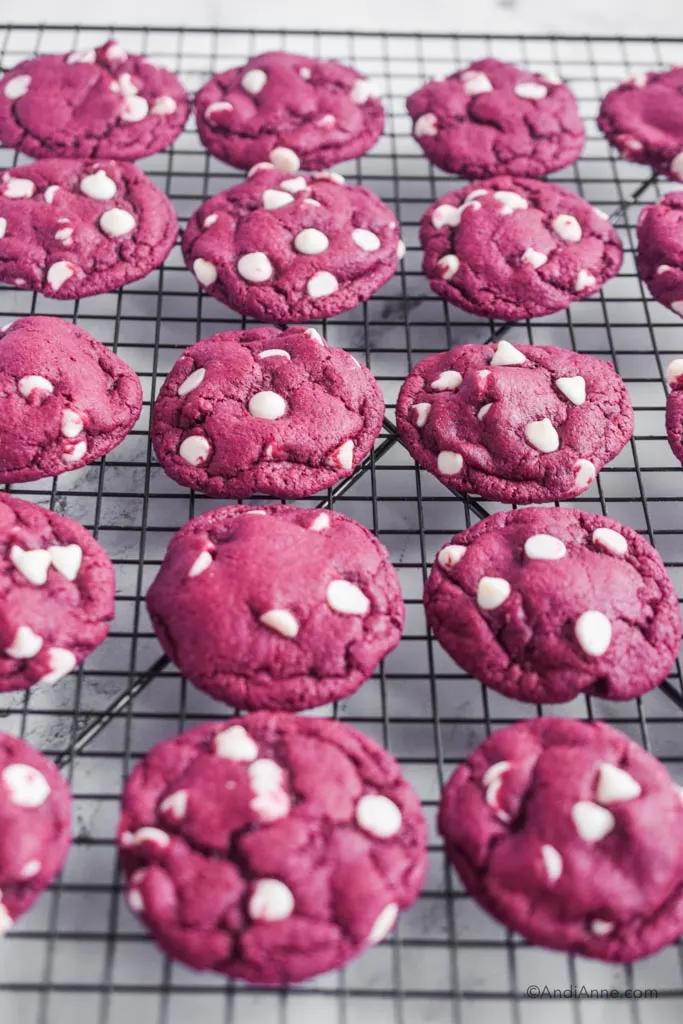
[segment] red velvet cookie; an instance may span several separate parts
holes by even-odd
[[[0,492],[0,692],[25,689],[36,683],[54,683],[75,669],[106,638],[114,613],[115,581],[113,567],[105,551],[79,523],[31,503]]]
[[[153,626],[167,655],[196,687],[239,708],[296,710],[318,706],[351,694],[370,676],[381,659],[399,643],[405,612],[398,578],[384,546],[363,526],[336,512],[272,505],[264,508],[226,507],[212,510],[190,521],[173,538],[159,572],[146,597]]]
[[[81,328],[54,317],[32,316],[17,320],[0,332],[0,419],[4,426],[0,438],[0,483],[13,483],[40,479],[75,469],[95,461],[120,444],[138,419],[142,405],[142,387],[134,371],[106,347]]]
[[[428,622],[442,646],[471,675],[507,696],[522,701],[556,703],[569,701],[581,693],[614,700],[633,699],[660,684],[672,667],[682,634],[677,595],[658,552],[638,533],[608,518],[568,508],[530,508],[494,514],[458,535],[438,553],[428,581],[424,598]]]
[[[143,56],[130,56],[113,40],[99,48],[62,55],[43,55],[23,61],[0,77],[0,143],[36,157],[93,157],[135,160],[167,148],[181,132],[189,112],[189,99],[179,80],[168,70],[151,64]]]
[[[603,466],[616,456],[632,436],[634,415],[626,386],[609,363],[590,356],[550,346],[513,345],[504,340],[496,343],[463,345],[428,357],[415,366],[401,388],[396,408],[396,425],[402,440],[418,464],[435,475],[446,486],[459,493],[475,493],[492,500],[521,504],[569,499],[588,489]]]
[[[673,191],[657,203],[643,208],[639,217],[637,230],[638,238],[638,271],[656,300],[668,307],[679,316],[683,317],[683,193]]]
[[[345,351],[328,347],[316,330],[292,327],[283,332],[273,327],[220,333],[188,347],[168,375],[153,408],[151,435],[158,460],[174,481],[217,497],[245,497],[258,493],[286,497],[302,497],[316,493],[350,474],[368,454],[382,427],[384,405],[381,392],[372,374]]]
[[[202,141],[211,154],[238,168],[248,169],[258,162],[269,161],[283,172],[294,173],[301,168],[312,170],[328,168],[337,163],[364,154],[376,143],[384,128],[384,111],[373,84],[354,70],[336,62],[279,52],[269,52],[252,58],[243,66],[231,69],[213,77],[198,93],[196,99],[197,126]]]
[[[398,763],[375,742],[337,721],[266,712],[203,726],[155,746],[132,773],[125,790],[118,835],[129,903],[167,954],[199,969],[208,969],[263,985],[287,985],[339,967],[364,950],[382,941],[394,928],[399,911],[413,904],[420,891],[427,868],[427,831],[417,795],[403,778]]]
[[[446,852],[471,896],[506,926],[538,945],[608,961],[627,963],[653,953],[677,939],[683,931],[683,794],[662,764],[623,733],[603,723],[545,718],[515,724],[495,732],[458,768],[445,787],[439,813],[439,829],[445,840]]]
[[[71,839],[71,796],[68,785],[53,763],[22,740],[0,732],[0,937],[6,933],[17,919],[30,908],[40,894],[58,874],[66,859]]]
[[[74,299],[107,292],[139,279],[162,264],[177,238],[177,219],[170,200],[133,164],[104,161],[46,159],[0,173],[0,281],[18,288],[33,289],[55,299]]]
[[[407,108],[414,122],[413,133],[430,161],[447,172],[471,179],[480,179],[503,173],[521,176],[540,177],[571,164],[580,156],[585,138],[583,123],[579,115],[574,95],[564,83],[488,57],[444,79],[430,81],[407,99]]]
[[[375,195],[364,187],[346,185],[343,178],[331,171],[293,177],[277,170],[259,168],[244,182],[206,201],[192,216],[182,238],[186,264],[206,291],[242,314],[263,321],[283,323],[329,318],[366,300],[394,274],[403,251],[396,215]]]
[[[666,408],[666,427],[669,444],[676,458],[683,464],[683,359],[678,358],[671,361],[666,372],[667,379],[671,389],[667,399]]]
[[[683,67],[676,67],[664,72],[639,73],[610,91],[602,101],[598,122],[599,127],[623,158],[652,167],[655,171],[675,180],[683,181]]]
[[[467,311],[481,316],[511,320],[543,316],[568,307],[572,302],[592,294],[619,271],[623,251],[616,232],[603,213],[590,205],[585,199],[555,183],[504,176],[471,184],[442,196],[421,217],[420,240],[424,250],[423,269],[437,295]]]

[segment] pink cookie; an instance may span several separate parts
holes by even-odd
[[[292,327],[285,332],[269,327],[216,334],[187,348],[170,372],[153,407],[151,435],[157,457],[170,477],[182,484],[219,497],[245,497],[258,493],[286,497],[302,497],[316,493],[351,474],[370,452],[382,426],[384,407],[381,391],[372,374],[349,353],[328,347],[316,330]]]
[[[264,708],[296,710],[318,706],[351,694],[370,676],[381,659],[399,643],[405,612],[398,578],[385,548],[366,528],[338,513],[272,504],[266,508],[226,507],[212,510],[190,521],[173,538],[156,579],[146,594],[151,621],[165,652],[191,682],[215,698],[249,710]]]
[[[43,55],[23,61],[0,78],[0,143],[37,157],[94,157],[136,160],[169,147],[182,130],[189,112],[189,99],[178,79],[170,71],[149,63],[143,56],[130,56],[113,40],[99,48],[62,55]]]
[[[471,184],[442,196],[422,216],[419,236],[424,250],[423,269],[437,295],[473,314],[510,321],[546,315],[568,307],[572,302],[597,292],[620,268],[623,251],[616,232],[605,215],[576,194],[554,183],[504,176]]]
[[[125,789],[118,835],[129,903],[167,954],[198,969],[209,969],[261,985],[287,985],[339,967],[364,950],[382,941],[393,930],[399,911],[411,905],[419,894],[427,868],[427,831],[417,795],[403,778],[398,763],[375,742],[337,721],[265,712],[203,726],[155,746],[133,771]]]
[[[480,179],[503,173],[529,177],[540,177],[574,162],[580,156],[586,136],[573,94],[564,83],[516,67],[488,57],[444,79],[431,81],[410,96],[407,101],[408,110],[414,122],[413,134],[429,159],[443,170],[469,179]]]
[[[142,387],[134,371],[106,347],[81,328],[54,317],[31,316],[17,320],[0,332],[0,414],[4,428],[0,436],[0,483],[36,480],[76,469],[95,461],[120,444],[138,420],[142,405]]]
[[[71,795],[67,784],[53,763],[24,741],[0,731],[0,937],[6,933],[20,916],[27,911],[60,871],[66,859],[71,841]]]
[[[106,638],[114,613],[115,581],[113,567],[106,552],[81,525],[70,519],[4,493],[0,493],[0,693],[27,688],[36,683],[54,683],[75,669]]]
[[[133,164],[104,161],[44,159],[0,173],[0,281],[15,287],[40,291],[50,298],[71,299],[108,292],[143,277],[163,263],[177,237],[177,219],[170,200]]]
[[[683,464],[683,358],[677,358],[672,361],[667,368],[666,375],[671,388],[666,405],[666,427],[669,444],[676,458]]]
[[[637,230],[638,238],[638,271],[656,300],[668,307],[679,316],[683,317],[683,193],[673,191],[655,204],[643,208],[639,217]]]
[[[620,731],[598,722],[545,718],[515,724],[495,732],[458,768],[445,787],[439,813],[439,829],[444,838],[447,854],[472,897],[506,926],[518,932],[533,944],[624,964],[651,954],[677,939],[683,931],[683,795],[663,765]]]
[[[394,274],[403,251],[397,218],[378,197],[364,187],[346,185],[343,178],[333,172],[294,176],[268,168],[258,169],[244,182],[206,201],[192,216],[183,236],[183,251],[188,268],[210,295],[245,315],[258,320],[283,324],[332,317],[365,301]]]
[[[200,90],[196,98],[197,124],[202,141],[211,154],[236,167],[247,169],[259,162],[268,161],[284,172],[295,173],[300,169],[322,169],[367,152],[381,135],[384,124],[384,112],[373,84],[354,70],[339,63],[279,52],[270,52],[251,58],[246,65],[216,75]]]

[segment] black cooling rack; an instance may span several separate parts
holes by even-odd
[[[191,517],[218,503],[175,486],[154,462],[147,431],[150,400],[183,347],[202,337],[245,321],[198,290],[176,246],[162,269],[119,292],[74,302],[56,302],[31,293],[0,289],[0,322],[33,312],[71,318],[117,351],[140,375],[145,389],[145,409],[136,430],[100,464],[11,490],[83,522],[109,551],[117,570],[117,615],[111,636],[76,675],[52,687],[0,697],[0,726],[31,741],[62,764],[76,795],[76,841],[62,877],[15,928],[0,948],[0,1022],[20,1024],[247,1024],[590,1024],[679,1022],[683,1014],[683,945],[628,968],[532,948],[477,909],[447,866],[433,822],[442,784],[457,764],[492,730],[543,710],[508,700],[465,677],[427,633],[421,602],[422,585],[436,551],[453,533],[501,506],[456,498],[414,465],[395,436],[392,410],[401,380],[419,358],[459,343],[505,335],[512,342],[557,344],[610,359],[627,382],[637,414],[634,440],[575,505],[612,516],[642,532],[658,547],[679,590],[683,591],[683,472],[668,448],[664,427],[664,367],[683,347],[683,323],[647,295],[634,270],[635,225],[641,207],[675,186],[616,158],[594,125],[600,96],[624,77],[649,68],[683,63],[683,41],[649,39],[468,37],[76,27],[0,26],[0,66],[7,68],[33,53],[87,48],[114,34],[130,52],[142,52],[176,70],[193,91],[212,73],[265,50],[281,48],[348,61],[379,81],[387,107],[387,131],[372,153],[338,168],[352,181],[368,185],[397,210],[409,252],[399,273],[366,304],[321,326],[328,339],[366,362],[382,385],[389,409],[385,429],[373,454],[352,479],[307,504],[331,505],[371,527],[392,552],[407,604],[405,639],[354,697],[316,713],[337,715],[391,749],[421,797],[430,827],[430,869],[424,892],[391,939],[342,970],[286,991],[258,990],[168,962],[148,940],[122,900],[113,839],[122,780],[151,744],[207,719],[226,717],[226,709],[186,684],[160,654],[142,600],[173,532]],[[510,325],[471,318],[433,296],[420,272],[417,226],[423,209],[454,182],[429,166],[411,136],[404,97],[425,80],[489,54],[563,76],[576,92],[589,132],[582,160],[554,177],[609,212],[626,249],[622,272],[600,294],[552,317]],[[556,714],[608,720],[653,751],[683,783],[683,686],[679,666],[664,686],[633,703],[616,704],[583,697],[551,711]],[[199,202],[242,177],[201,149],[192,120],[171,151],[141,161],[142,168],[172,197],[182,224]],[[534,1000],[527,988],[547,985],[552,989],[657,989],[658,998]],[[0,150],[0,169],[25,160]]]

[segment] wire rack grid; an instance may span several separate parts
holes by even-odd
[[[365,361],[382,385],[389,415],[375,451],[352,479],[307,504],[331,505],[372,528],[389,549],[401,579],[408,614],[403,642],[356,695],[315,713],[335,715],[382,742],[397,757],[422,800],[430,829],[429,872],[424,892],[391,939],[343,969],[286,991],[260,990],[171,964],[148,939],[123,902],[113,840],[122,780],[149,746],[201,721],[227,717],[226,708],[190,687],[162,656],[146,615],[144,596],[174,530],[217,503],[176,486],[155,463],[147,432],[150,402],[182,348],[203,336],[245,324],[239,316],[199,292],[176,246],[162,269],[116,293],[64,303],[25,292],[0,289],[1,320],[37,313],[71,318],[117,351],[139,373],[145,390],[144,414],[133,433],[101,463],[49,480],[13,487],[13,492],[79,520],[99,538],[117,566],[117,614],[110,637],[77,674],[52,687],[0,697],[1,728],[29,740],[61,763],[75,793],[76,841],[62,877],[13,930],[0,954],[0,1021],[10,1024],[181,1024],[197,1018],[205,1024],[530,1024],[552,1019],[553,1024],[679,1024],[683,1010],[683,945],[674,946],[628,968],[532,948],[475,907],[446,863],[434,823],[442,783],[490,731],[543,710],[508,700],[465,677],[432,639],[426,627],[421,600],[423,583],[436,550],[454,533],[500,506],[454,497],[414,464],[395,437],[393,409],[400,382],[418,359],[456,344],[504,335],[512,341],[561,345],[609,359],[627,382],[637,414],[634,440],[575,505],[610,515],[645,534],[661,552],[679,592],[683,591],[683,472],[665,443],[663,366],[683,345],[681,321],[648,297],[634,269],[635,224],[641,207],[674,186],[616,158],[594,124],[599,98],[614,84],[637,71],[683,62],[683,41],[642,39],[467,37],[70,27],[0,26],[0,66],[7,68],[35,53],[89,47],[114,34],[130,52],[142,52],[177,71],[191,91],[211,74],[271,48],[345,60],[379,81],[387,107],[387,131],[372,153],[339,168],[349,180],[365,184],[393,206],[402,223],[408,251],[401,271],[365,305],[322,325],[328,340]],[[624,269],[600,294],[551,317],[509,326],[472,318],[434,297],[421,273],[417,228],[422,210],[454,182],[428,165],[411,136],[404,98],[423,81],[488,54],[563,76],[576,92],[589,134],[584,154],[574,166],[552,176],[610,213],[625,246]],[[683,783],[683,686],[679,664],[665,685],[635,702],[616,704],[583,697],[552,712],[608,720],[653,751]],[[242,177],[203,151],[192,121],[171,150],[140,162],[142,167],[172,198],[182,225],[199,202]],[[527,994],[528,985],[659,990],[655,999],[536,1001]],[[0,168],[25,160],[4,149]]]

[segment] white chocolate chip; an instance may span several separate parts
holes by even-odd
[[[612,629],[610,621],[602,612],[595,610],[590,610],[581,614],[576,621],[574,629],[576,638],[582,650],[589,656],[600,657],[606,652],[610,644],[612,636]]]
[[[46,277],[47,283],[52,290],[57,293],[64,283],[74,276],[75,270],[74,264],[66,261],[57,261],[51,265],[48,269]]]
[[[247,71],[242,77],[240,84],[244,90],[252,95],[256,95],[262,91],[266,84],[267,80],[267,76],[266,72],[258,68],[254,68]]]
[[[79,434],[83,432],[84,426],[83,420],[78,412],[72,409],[67,408],[62,411],[60,430],[62,436],[71,439],[76,438]]]
[[[19,877],[23,880],[27,880],[35,877],[40,874],[42,867],[41,861],[37,859],[33,859],[26,862],[19,872]]]
[[[139,914],[143,913],[145,909],[143,897],[139,890],[135,888],[132,888],[127,891],[126,897],[129,908],[134,913]]]
[[[428,112],[416,118],[413,128],[413,133],[416,138],[427,136],[436,136],[438,133],[438,119],[434,113]]]
[[[560,539],[550,535],[544,534],[536,534],[527,539],[524,546],[524,550],[527,557],[532,560],[558,560],[564,557],[567,553],[566,546]]]
[[[70,64],[82,63],[93,64],[96,62],[96,53],[93,49],[86,51],[74,51],[66,55],[65,63]]]
[[[364,78],[358,78],[354,83],[351,90],[350,95],[351,100],[359,105],[363,105],[372,97],[378,95],[378,87],[371,81]]]
[[[375,945],[383,941],[394,928],[397,920],[399,909],[397,903],[391,903],[384,907],[377,917],[370,930],[367,940],[368,945]]]
[[[397,243],[397,257],[399,261],[403,260],[406,254],[406,247],[405,242],[400,237]]]
[[[208,440],[204,436],[198,435],[190,435],[181,443],[178,454],[190,465],[195,467],[199,467],[205,464],[208,460],[211,454],[211,446]]]
[[[122,62],[127,60],[128,55],[118,42],[113,42],[107,47],[106,54],[107,60],[113,62],[113,61]]]
[[[592,540],[594,544],[605,548],[614,554],[622,556],[626,554],[628,549],[628,545],[625,537],[616,531],[610,528],[601,527],[594,530],[592,534]]]
[[[291,356],[290,353],[283,349],[267,349],[269,350],[264,350],[258,354],[258,358],[263,359],[274,357],[282,357],[291,360]]]
[[[24,398],[29,399],[31,395],[34,391],[43,392],[51,395],[54,391],[54,385],[44,377],[37,375],[30,375],[25,377],[20,378],[17,383],[18,390]]]
[[[212,553],[208,550],[203,550],[197,557],[188,571],[188,577],[193,578],[203,573],[212,565],[213,559]]]
[[[321,512],[311,524],[310,523],[309,529],[315,532],[320,532],[330,527],[330,518],[328,512]]]
[[[14,566],[28,581],[37,586],[46,584],[48,572],[51,562],[51,557],[49,551],[39,549],[25,550],[17,545],[12,545],[9,552],[9,558]]]
[[[113,208],[103,212],[99,219],[99,227],[108,236],[114,238],[122,237],[131,233],[136,229],[136,219],[129,211],[117,208]]]
[[[589,460],[579,459],[575,465],[575,485],[579,492],[584,490],[594,482],[596,475],[596,471],[595,467]]]
[[[325,297],[337,291],[339,286],[337,278],[331,273],[327,271],[319,271],[312,276],[308,281],[306,287],[309,297],[316,299]]]
[[[311,79],[312,72],[310,68],[306,67],[299,68],[299,74],[302,79],[307,81]]]
[[[10,646],[5,649],[5,654],[10,657],[20,660],[27,660],[39,653],[43,646],[43,639],[39,636],[28,626],[19,626],[15,633]]]
[[[477,587],[476,600],[478,607],[484,610],[494,610],[504,603],[510,595],[511,589],[509,582],[503,578],[487,576],[483,576],[479,581]]]
[[[455,544],[448,544],[440,550],[437,556],[438,563],[444,568],[451,568],[458,564],[464,556],[467,550],[466,546]]]
[[[237,266],[237,273],[245,280],[251,283],[261,283],[270,279],[273,273],[273,268],[271,263],[266,254],[259,251],[244,254],[238,261]]]
[[[264,209],[273,210],[281,208],[294,202],[294,196],[287,192],[276,189],[267,189],[263,192],[262,199],[262,204]]]
[[[548,844],[544,844],[541,849],[544,865],[550,882],[555,882],[561,877],[563,870],[563,858],[556,848]]]
[[[593,934],[601,937],[609,934],[614,930],[615,926],[614,922],[607,921],[602,919],[595,918],[590,923],[590,929]]]
[[[554,382],[556,386],[569,401],[576,406],[580,406],[584,404],[586,400],[586,384],[585,380],[582,376],[578,375],[577,376],[558,378]]]
[[[602,210],[596,207],[593,207],[593,212],[601,219],[605,221],[609,221],[609,215]]]
[[[188,794],[186,790],[177,790],[159,803],[159,811],[168,815],[177,820],[182,820],[186,816],[188,804]]]
[[[149,106],[147,101],[143,96],[137,95],[125,96],[120,111],[120,117],[124,122],[131,123],[137,123],[143,120],[147,115],[149,111]]]
[[[599,772],[596,787],[596,800],[601,804],[606,804],[629,801],[638,798],[642,792],[640,784],[626,771],[608,762],[602,762],[599,766]]]
[[[422,403],[416,403],[412,408],[416,414],[416,418],[415,423],[418,428],[422,428],[426,424],[432,404],[424,402]]]
[[[498,795],[503,782],[502,777],[496,777],[487,786],[485,792],[485,803],[492,808],[500,820],[506,823],[510,821],[510,817],[507,812],[500,808],[498,801]]]
[[[143,826],[131,834],[127,845],[132,846],[141,845],[147,841],[163,849],[167,848],[170,844],[171,840],[169,834],[158,828],[153,826]]]
[[[294,178],[281,181],[279,187],[288,192],[295,194],[308,188],[308,184],[306,180],[302,175]]]
[[[269,759],[258,759],[248,766],[249,781],[255,796],[250,802],[250,809],[263,821],[270,822],[284,818],[289,814],[291,803],[289,796],[284,786],[284,773],[277,763]]]
[[[445,203],[437,206],[432,213],[431,222],[432,225],[437,231],[446,226],[451,227],[457,227],[460,223],[464,210],[464,206],[454,206],[451,204]]]
[[[287,919],[293,914],[295,904],[294,897],[291,891],[282,881],[272,878],[262,878],[257,881],[249,901],[248,908],[249,915],[252,920],[273,922]]]
[[[402,824],[402,815],[400,809],[392,800],[381,794],[365,794],[357,803],[355,813],[356,822],[361,829],[369,834],[383,839],[390,838],[398,833]]]
[[[666,371],[666,379],[669,385],[673,386],[682,375],[683,377],[683,358],[676,358],[668,364]]]
[[[640,152],[644,149],[643,143],[639,140],[633,137],[625,137],[622,141],[623,146],[628,150],[635,153]]]
[[[60,241],[67,246],[71,244],[74,231],[74,227],[65,227],[57,230],[54,235],[55,241]]]
[[[568,243],[577,243],[582,239],[583,235],[582,229],[580,224],[574,216],[566,214],[559,214],[553,220],[551,226],[556,235],[564,241]]]
[[[134,96],[138,94],[139,90],[133,81],[132,77],[129,72],[124,72],[118,77],[119,91],[123,96]]]
[[[55,647],[51,647],[47,653],[49,671],[45,674],[37,681],[38,683],[53,684],[57,682],[70,673],[76,667],[77,659],[73,652],[63,648]]]
[[[216,266],[208,260],[201,258],[196,258],[193,262],[193,272],[199,283],[205,287],[210,287],[216,280],[218,275]]]
[[[218,221],[218,214],[214,213],[207,216],[204,220],[202,224],[202,230],[206,230],[210,228],[214,224]]]
[[[679,180],[683,180],[683,151],[675,156],[671,162],[670,169],[673,176]]]
[[[449,476],[456,475],[461,472],[464,462],[462,455],[452,451],[444,450],[439,453],[437,459],[437,466],[438,472],[445,476]]]
[[[54,545],[49,547],[48,550],[52,566],[66,579],[72,582],[75,581],[81,568],[83,556],[83,551],[79,544],[74,543],[66,545]]]
[[[518,82],[514,87],[514,93],[521,98],[533,100],[539,100],[545,98],[548,93],[547,87],[540,82],[536,81]]]
[[[312,328],[309,328],[304,331],[307,337],[321,346],[326,348],[326,343],[318,331]]]
[[[353,440],[349,439],[339,446],[335,453],[335,459],[339,466],[345,470],[349,471],[353,468],[354,444]]]
[[[295,173],[299,170],[300,164],[300,160],[296,152],[290,148],[281,146],[275,148],[270,152],[269,159],[276,169],[288,173]]]
[[[560,446],[559,436],[551,421],[546,417],[541,420],[530,422],[525,428],[525,437],[528,443],[537,450],[542,453],[551,453],[557,451]]]
[[[490,363],[491,366],[499,366],[520,365],[526,362],[526,356],[510,343],[505,340],[501,340],[497,345],[493,356]]]
[[[331,127],[337,124],[336,118],[333,114],[329,113],[325,113],[315,121],[315,127]]]
[[[179,397],[183,397],[195,390],[204,380],[206,374],[206,370],[203,366],[190,373],[178,387],[177,394]]]
[[[490,765],[482,776],[482,783],[485,788],[491,785],[491,783],[498,779],[508,771],[511,767],[511,762],[504,760]]]
[[[270,391],[263,391],[255,394],[250,400],[248,404],[248,411],[252,417],[269,420],[273,420],[281,418],[287,411],[287,404],[284,398],[276,392]]]
[[[219,101],[211,104],[205,109],[204,114],[205,120],[210,121],[214,120],[215,115],[224,112],[232,112],[233,108],[233,104],[228,101]],[[255,165],[255,167],[251,169],[250,173],[260,166],[261,165]]]
[[[0,217],[0,239],[4,238],[6,233],[7,225],[7,221],[5,217]]]
[[[381,244],[380,238],[373,232],[364,228],[359,228],[352,231],[352,239],[355,245],[363,251],[371,253],[380,250]]]
[[[17,199],[23,199],[30,198],[34,195],[36,186],[32,180],[24,178],[8,176],[4,181],[3,188],[3,194],[6,198]]]
[[[297,636],[299,629],[299,625],[294,615],[289,611],[285,609],[272,609],[267,611],[260,616],[260,621],[263,625],[287,638],[293,638]]]
[[[358,586],[348,580],[339,579],[330,581],[326,590],[326,600],[328,605],[333,611],[344,615],[365,616],[371,610],[371,604],[368,598]]]
[[[258,757],[258,747],[255,741],[241,725],[234,725],[217,733],[214,738],[213,745],[214,753],[219,757],[240,762],[254,762]]]
[[[266,161],[261,161],[251,167],[247,172],[247,178],[250,178],[254,175],[264,170],[270,170],[274,169],[274,165],[270,162]]]
[[[478,71],[464,71],[461,76],[461,80],[465,93],[470,96],[473,96],[494,91],[493,86],[489,78],[485,73]]]
[[[492,407],[493,403],[486,403],[478,410],[477,415],[478,420],[480,421],[484,419]]]
[[[584,841],[593,843],[599,841],[609,834],[614,828],[616,823],[614,816],[610,811],[590,801],[579,801],[572,806],[571,815],[574,825],[579,835]]]
[[[57,191],[59,190],[59,186],[55,185],[50,185],[45,189],[44,196],[44,201],[48,204],[52,204]]]
[[[437,265],[439,268],[440,275],[443,280],[450,280],[457,272],[460,266],[460,260],[455,254],[451,253],[443,256],[437,261]]]
[[[597,281],[593,274],[583,268],[578,273],[575,279],[574,290],[578,292],[588,289],[596,289]]]
[[[177,108],[177,101],[172,97],[167,95],[163,95],[156,98],[153,103],[151,109],[151,113],[160,116],[168,116],[176,112]]]
[[[87,442],[83,439],[72,446],[62,453],[62,458],[65,463],[72,464],[81,461],[87,453]]]
[[[4,86],[4,93],[7,98],[11,100],[19,99],[27,93],[31,83],[31,76],[27,74],[21,74],[7,80]]]
[[[315,228],[306,228],[301,231],[295,236],[293,244],[295,249],[299,252],[306,255],[317,255],[327,250],[329,243],[327,236],[321,231]]]
[[[501,190],[493,193],[494,197],[501,205],[500,213],[503,215],[510,215],[516,210],[523,210],[528,208],[528,202],[524,197],[515,192]]]
[[[535,270],[546,264],[548,260],[548,256],[530,247],[524,251],[521,257],[521,262],[532,266]]]
[[[21,763],[13,763],[6,766],[0,774],[0,780],[8,792],[9,801],[16,806],[27,808],[36,808],[42,806],[51,794],[51,788],[45,776],[35,768],[29,765]]]
[[[437,378],[433,381],[430,386],[432,390],[441,391],[457,391],[462,384],[463,378],[461,374],[455,370],[446,370],[441,372]]]

